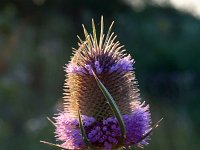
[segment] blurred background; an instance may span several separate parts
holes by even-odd
[[[99,29],[100,16],[104,16],[105,24],[107,30],[112,20],[116,21],[113,30],[118,35],[118,39],[125,47],[135,60],[136,75],[139,82],[141,93],[141,98],[151,105],[152,118],[154,123],[164,116],[164,120],[161,125],[154,133],[149,145],[145,150],[196,150],[200,149],[200,94],[200,22],[200,1],[196,0],[103,0],[96,1],[91,0],[0,0],[0,150],[51,150],[56,149],[38,142],[44,140],[55,143],[54,134],[54,128],[50,122],[46,119],[47,116],[52,117],[57,111],[57,107],[62,101],[62,87],[65,79],[64,75],[63,66],[68,62],[72,52],[72,47],[77,48],[77,35],[83,36],[82,28],[81,24],[84,23],[87,29],[91,32],[91,18],[94,18],[97,25],[97,29]]]

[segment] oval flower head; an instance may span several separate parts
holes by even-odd
[[[83,41],[79,36],[78,48],[74,49],[74,53],[69,63],[65,67],[66,76],[64,94],[64,112],[60,113],[55,117],[54,116],[56,129],[55,128],[56,139],[62,143],[58,145],[64,149],[78,149],[82,150],[88,148],[87,142],[89,142],[93,149],[106,150],[128,148],[131,146],[141,146],[146,145],[149,138],[149,132],[151,129],[151,120],[149,111],[149,107],[140,101],[139,91],[134,71],[134,60],[125,51],[118,41],[116,41],[116,36],[111,31],[113,23],[111,25],[106,35],[103,31],[104,26],[102,16],[100,34],[97,38],[94,22],[92,19],[92,34],[88,33],[84,26],[83,27],[85,37]],[[99,87],[96,78],[104,85],[112,97],[120,113],[122,121],[124,124],[125,130],[123,140],[121,142],[122,130],[118,118],[114,115],[113,111],[101,89]],[[79,118],[78,111],[80,111],[85,137],[81,134],[80,126],[81,126]]]

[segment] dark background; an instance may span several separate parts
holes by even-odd
[[[35,0],[31,1],[19,0],[6,1],[2,0],[0,2],[0,150],[54,150],[50,146],[39,143],[40,140],[46,140],[55,143],[54,134],[54,128],[51,123],[46,120],[46,116],[52,117],[57,111],[57,107],[62,100],[62,88],[65,74],[62,67],[68,62],[72,52],[71,46],[77,48],[77,34],[83,37],[81,24],[84,23],[87,29],[91,32],[91,18],[94,18],[97,25],[97,29],[99,29],[100,16],[104,16],[106,30],[109,26],[111,21],[115,21],[113,31],[118,35],[118,39],[125,47],[135,60],[136,75],[139,82],[141,92],[141,96],[146,102],[150,104],[153,122],[158,121],[161,117],[165,117],[161,125],[154,133],[149,145],[145,150],[196,150],[200,149],[200,97],[199,93],[200,89],[200,20],[187,13],[180,12],[169,6],[162,7],[149,2],[141,9],[134,7],[122,0],[102,0],[98,1],[90,0]]]

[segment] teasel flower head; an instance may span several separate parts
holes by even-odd
[[[74,53],[72,57],[70,62],[65,66],[66,76],[65,90],[64,102],[65,112],[67,112],[73,117],[77,117],[77,110],[80,110],[81,114],[94,117],[98,120],[102,120],[102,119],[113,115],[111,110],[103,94],[99,88],[93,75],[92,71],[95,73],[111,94],[115,100],[122,114],[126,114],[131,113],[136,106],[140,105],[139,99],[139,90],[137,86],[137,81],[135,80],[135,76],[133,66],[134,61],[129,54],[128,56],[125,52],[124,46],[120,45],[119,41],[116,41],[117,36],[111,30],[113,23],[111,25],[109,29],[107,34],[105,35],[103,31],[104,27],[102,18],[101,23],[100,37],[98,38],[96,34],[96,30],[95,25],[92,19],[92,34],[89,34],[83,24],[85,39],[83,40],[78,36],[79,40],[78,49],[74,49]]]
[[[88,33],[84,26],[83,27],[85,37],[84,41],[79,37],[78,49],[74,49],[74,52],[69,63],[65,66],[66,78],[64,86],[64,111],[59,113],[54,117],[56,130],[55,128],[56,139],[62,143],[58,146],[64,149],[87,149],[87,148],[107,150],[114,149],[127,148],[133,145],[136,146],[142,146],[148,144],[149,135],[152,131],[150,114],[149,110],[149,106],[141,102],[137,82],[135,78],[134,66],[134,61],[131,56],[126,54],[125,50],[116,39],[115,34],[111,30],[113,23],[109,27],[107,34],[104,34],[103,16],[101,22],[100,36],[97,37],[94,21],[92,19],[92,34]]]

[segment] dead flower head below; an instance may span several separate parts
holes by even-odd
[[[129,149],[132,147],[137,146],[141,147],[148,144],[149,136],[153,129],[159,125],[151,126],[151,118],[148,105],[141,101],[138,87],[134,71],[134,61],[129,54],[128,56],[125,50],[116,39],[117,36],[111,30],[113,23],[109,27],[107,34],[104,34],[104,29],[103,16],[101,19],[100,35],[97,36],[94,22],[92,19],[92,34],[88,33],[84,26],[83,27],[85,37],[83,41],[79,36],[78,49],[74,49],[73,55],[69,63],[65,66],[66,78],[64,86],[64,111],[56,114],[53,121],[51,121],[55,126],[55,135],[56,139],[61,144],[53,144],[42,141],[44,143],[59,147],[62,149],[81,149],[79,150],[92,149],[106,150],[117,149]]]

